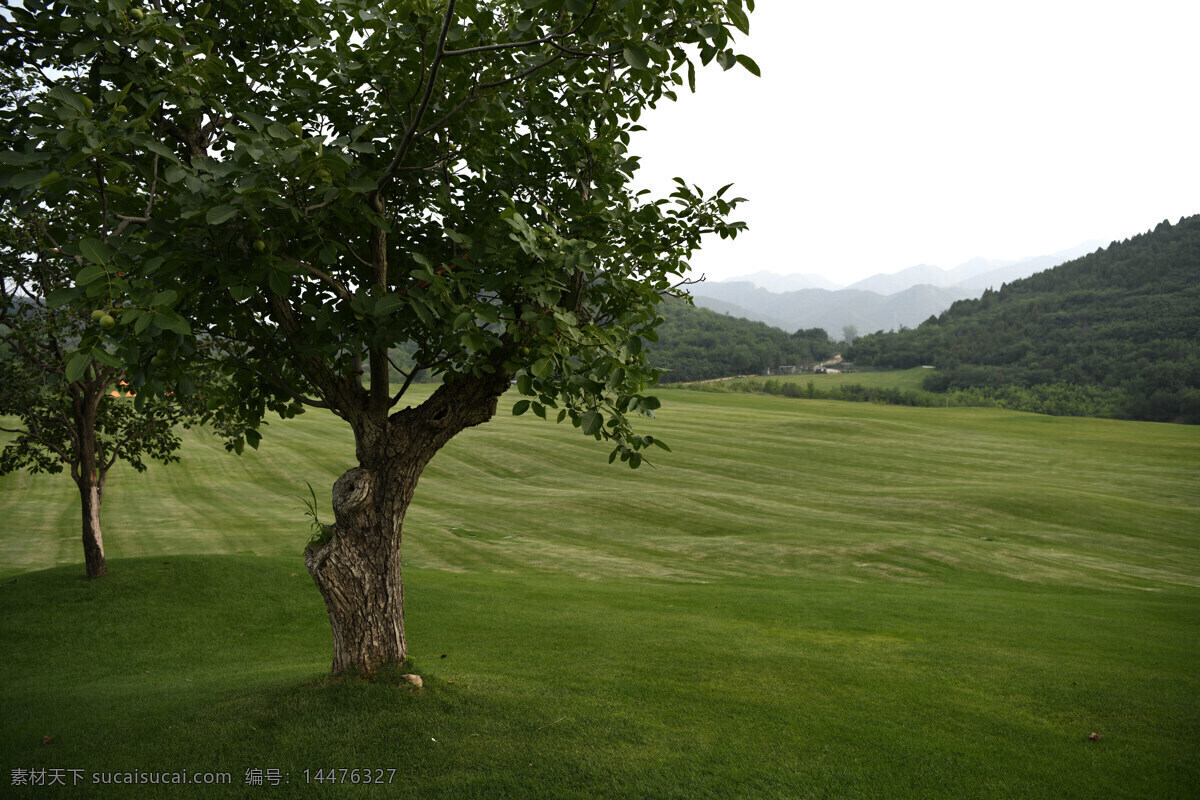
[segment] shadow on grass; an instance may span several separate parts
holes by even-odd
[[[2,794],[7,797],[810,797],[1181,797],[1199,773],[1194,743],[1199,719],[1194,596],[1025,586],[1005,581],[964,586],[760,578],[717,585],[410,571],[410,631],[424,688],[417,691],[393,675],[373,681],[328,678],[329,630],[319,596],[296,559],[213,556],[117,561],[107,579],[89,583],[73,567],[26,574],[0,588],[0,634],[9,645],[0,674]],[[98,773],[228,772],[227,786],[116,786],[92,783]],[[12,786],[12,770],[82,770],[83,782],[65,787]]]

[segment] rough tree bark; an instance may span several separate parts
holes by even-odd
[[[369,412],[349,419],[355,433],[358,465],[341,476],[332,487],[335,523],[328,543],[306,549],[306,565],[324,599],[331,623],[333,642],[332,673],[369,673],[386,663],[401,663],[407,656],[404,622],[404,595],[401,571],[401,534],[404,517],[425,467],[441,447],[462,430],[488,421],[495,413],[499,396],[508,388],[511,376],[500,371],[482,378],[462,378],[442,386],[423,404],[382,418]]]

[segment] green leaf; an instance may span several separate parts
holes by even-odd
[[[9,187],[13,189],[20,189],[25,188],[31,185],[38,184],[49,174],[49,170],[42,170],[40,171],[18,173],[9,180]]]
[[[150,305],[155,307],[162,306],[171,306],[178,298],[178,293],[174,290],[165,290],[158,293],[151,302]]]
[[[91,351],[80,351],[73,355],[68,361],[65,367],[64,374],[65,379],[69,382],[74,382],[79,380],[83,375],[86,368],[92,361],[92,355]]]
[[[76,276],[76,285],[80,287],[85,287],[98,280],[107,276],[107,272],[104,267],[96,265],[91,265],[81,270]]]
[[[236,208],[228,205],[222,205],[213,208],[208,211],[206,215],[206,222],[210,225],[218,225],[223,223],[234,217],[238,213]]]
[[[190,327],[186,320],[173,311],[164,312],[156,311],[154,321],[161,329],[182,335],[186,335],[190,334]]]
[[[530,374],[523,372],[517,378],[517,388],[521,395],[534,395],[533,383],[533,379]]]
[[[411,306],[423,324],[430,328],[435,327],[436,321],[432,312],[426,304],[416,300]]]
[[[236,113],[244,120],[252,126],[256,131],[261,133],[268,123],[264,118],[254,113],[247,111],[240,111]]]
[[[640,45],[632,44],[625,47],[623,51],[624,58],[626,62],[631,68],[638,69],[645,69],[648,67],[650,58],[646,49]]]
[[[14,151],[0,151],[0,164],[13,165],[20,165],[38,162],[39,158],[36,153],[30,153]]]
[[[581,422],[582,429],[585,435],[594,436],[598,434],[602,428],[604,420],[603,415],[600,411],[593,409],[583,414]]]
[[[729,3],[726,7],[730,20],[743,34],[749,35],[749,19],[737,3]]]
[[[57,308],[66,304],[72,300],[80,296],[79,288],[71,287],[53,289],[47,296],[46,300],[48,308]]]
[[[268,277],[268,285],[270,290],[275,294],[279,296],[284,297],[290,293],[291,281],[289,276],[277,270],[270,270]]]
[[[526,399],[527,400],[521,400],[514,404],[512,411],[514,416],[518,416],[522,415],[528,411],[531,405],[531,401]]]
[[[237,302],[243,302],[253,296],[254,292],[253,288],[245,284],[240,284],[229,287],[229,292],[232,298]]]
[[[138,140],[147,150],[154,154],[173,162],[179,161],[174,151],[157,140],[146,138]]]
[[[368,193],[376,190],[378,186],[375,180],[367,177],[361,177],[351,180],[346,187],[349,191],[356,193]]]
[[[115,355],[107,352],[101,348],[97,348],[92,351],[95,360],[110,367],[121,367],[124,363],[122,359]]]
[[[400,307],[404,305],[404,301],[400,296],[393,294],[389,294],[381,297],[376,301],[373,312],[374,316],[380,317],[388,315]]]
[[[536,377],[544,379],[550,377],[554,369],[554,362],[548,358],[540,358],[529,369]]]
[[[455,230],[447,228],[445,231],[446,236],[460,246],[465,248],[469,248],[472,246],[473,242],[472,238]]]
[[[745,55],[737,55],[736,58],[737,63],[743,66],[749,72],[757,77],[761,77],[761,70],[754,60]]]
[[[85,238],[79,241],[80,252],[83,257],[94,264],[105,265],[111,256],[111,250],[104,243],[97,239],[91,238]]]

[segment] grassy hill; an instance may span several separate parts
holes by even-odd
[[[603,450],[570,429],[506,415],[455,440],[429,467],[405,524],[408,631],[424,689],[325,679],[330,655],[328,620],[299,556],[309,533],[299,503],[309,479],[326,505],[329,484],[351,461],[352,446],[338,421],[316,413],[273,426],[260,451],[236,459],[196,433],[188,437],[182,465],[114,476],[105,510],[111,576],[91,584],[83,579],[71,486],[61,475],[0,478],[0,634],[8,647],[0,666],[0,764],[5,797],[162,797],[161,787],[12,787],[12,769],[154,770],[227,771],[232,787],[174,786],[169,797],[379,797],[386,790],[310,782],[317,768],[396,769],[387,797],[774,797],[1051,798],[1188,796],[1200,778],[1200,672],[1200,490],[1200,429],[973,409],[934,410],[664,390],[664,408],[652,429],[675,449],[637,472],[608,467]],[[247,769],[280,769],[280,786],[245,786]]]

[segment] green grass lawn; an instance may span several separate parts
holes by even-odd
[[[0,662],[0,797],[399,797],[1162,798],[1195,796],[1200,770],[1200,429],[1175,426],[1038,416],[984,409],[923,409],[664,390],[664,409],[648,429],[674,447],[637,472],[606,465],[606,450],[568,428],[507,415],[457,438],[429,467],[405,523],[408,634],[424,689],[326,679],[331,650],[327,618],[299,554],[309,535],[299,499],[312,481],[328,519],[328,486],[351,462],[353,447],[340,422],[318,413],[272,426],[260,450],[239,459],[198,434],[189,434],[182,465],[113,475],[104,510],[110,577],[85,581],[73,486],[64,475],[0,478],[0,626],[7,655]],[[232,786],[119,787],[91,785],[92,774],[128,770],[229,772]],[[12,769],[83,769],[81,783],[64,788],[11,786]],[[383,770],[389,788],[305,782],[330,768]],[[247,769],[279,769],[280,786],[246,786]]]

